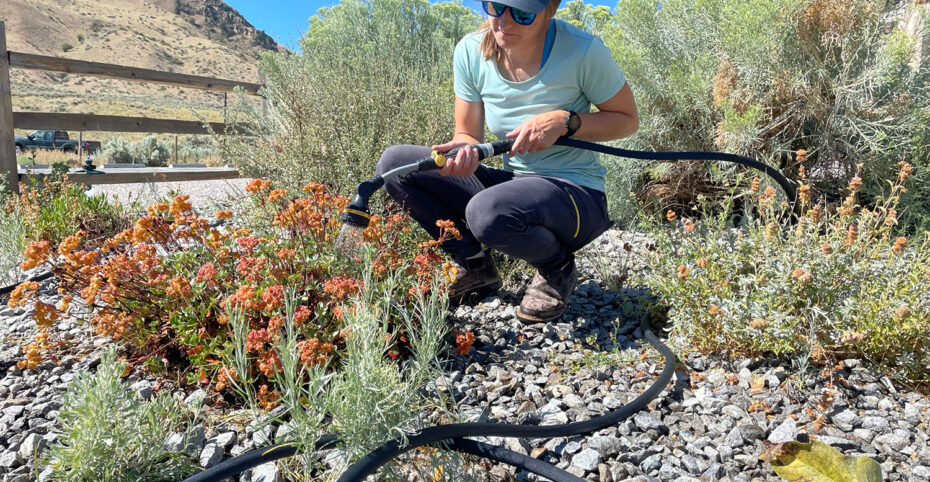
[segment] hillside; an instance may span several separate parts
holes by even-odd
[[[6,22],[7,47],[12,51],[123,65],[257,83],[259,79],[257,60],[263,51],[284,49],[263,32],[256,29],[237,12],[220,0],[4,0],[4,9],[0,15]],[[37,111],[139,116],[196,120],[199,115],[214,121],[222,121],[223,94],[171,87],[57,73],[12,69],[11,74],[14,111]]]

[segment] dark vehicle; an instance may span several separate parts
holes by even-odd
[[[27,150],[44,149],[54,149],[61,150],[66,153],[77,153],[79,149],[78,140],[69,138],[68,132],[59,130],[38,130],[26,136],[15,136],[15,148],[18,156]],[[83,143],[84,152],[90,154],[96,154],[101,147],[101,143],[97,141],[85,141]]]

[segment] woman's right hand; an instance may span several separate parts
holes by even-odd
[[[472,147],[466,147],[459,150],[457,154],[454,158],[447,158],[446,163],[440,170],[440,175],[454,175],[464,177],[472,175],[477,169],[480,163],[477,150]],[[432,146],[430,148],[444,154],[450,150],[462,146],[469,146],[469,142],[459,141],[451,141],[446,143]]]

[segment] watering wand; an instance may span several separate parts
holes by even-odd
[[[460,146],[443,153],[433,150],[430,155],[412,163],[391,170],[381,175],[377,175],[360,183],[357,187],[355,196],[345,209],[341,217],[343,225],[336,242],[337,246],[344,248],[352,248],[360,241],[362,232],[368,227],[371,217],[368,208],[369,198],[390,179],[416,171],[425,171],[441,169],[449,158],[454,158],[461,149],[467,146]],[[500,141],[469,145],[478,151],[478,161],[508,152],[514,143],[514,139],[507,139]]]

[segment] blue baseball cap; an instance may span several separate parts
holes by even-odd
[[[539,14],[545,9],[549,2],[548,0],[494,0],[499,3],[534,14]],[[485,0],[477,0],[481,2]]]

